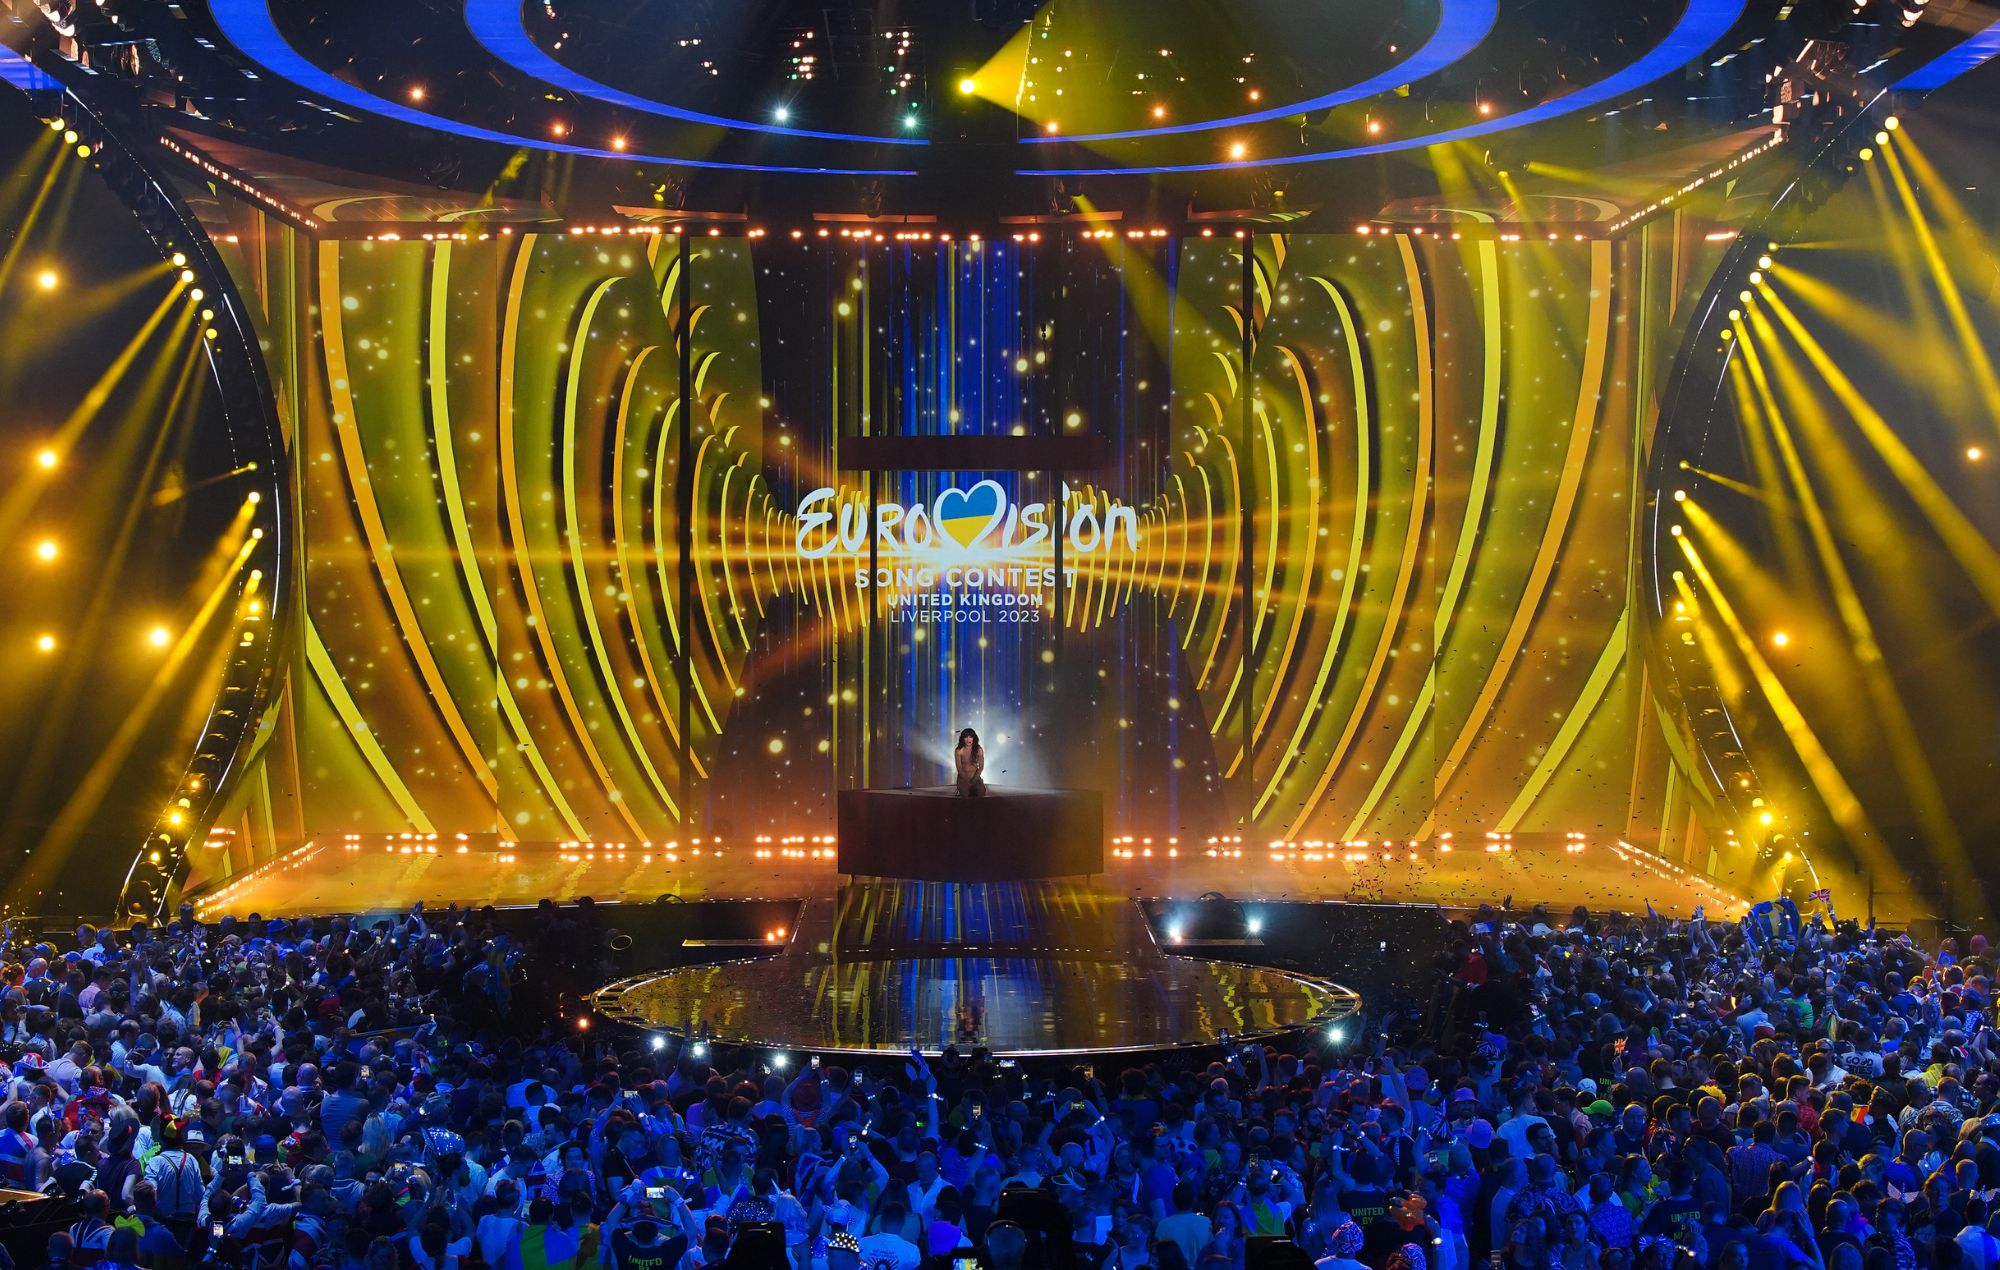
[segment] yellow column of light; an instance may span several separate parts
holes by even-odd
[[[393,613],[401,639],[433,700],[433,705],[475,779],[498,810],[498,782],[452,697],[406,590],[375,495],[360,437],[360,419],[350,390],[341,315],[343,311],[338,241],[319,243],[319,257],[322,340],[333,410],[333,426],[352,498],[373,565]],[[495,820],[503,839],[513,836],[503,813]]]
[[[1719,618],[1822,799],[1834,819],[1857,849],[1870,858],[1870,866],[1891,877],[1905,875],[1889,856],[1863,805],[1777,676],[1771,670],[1756,641],[1750,637],[1692,541],[1683,533],[1674,537],[1709,600],[1709,605]]]
[[[520,711],[501,661],[496,620],[481,572],[458,477],[449,396],[447,305],[450,292],[451,243],[439,241],[434,247],[427,347],[431,429],[440,483],[445,495],[448,525],[467,591],[479,620],[481,636],[493,662],[496,697],[517,744],[572,838],[585,838],[585,830],[568,803]]]
[[[1603,396],[1604,374],[1610,344],[1611,242],[1598,239],[1591,244],[1591,301],[1583,364],[1568,449],[1542,541],[1514,615],[1496,657],[1458,735],[1434,774],[1434,789],[1440,799],[1481,731],[1485,720],[1505,684],[1542,601],[1573,512]],[[1427,838],[1436,826],[1435,804],[1416,835]]]
[[[1918,740],[1917,733],[1887,671],[1882,650],[1793,439],[1783,411],[1777,408],[1758,350],[1759,342],[1776,343],[1776,333],[1754,303],[1748,311],[1757,338],[1746,338],[1738,322],[1740,352],[1768,410],[1774,438],[1834,600],[1836,611],[1851,642],[1866,690],[1889,743],[1889,753],[1928,840],[1969,896],[1982,894],[1965,859],[1964,846],[1952,819],[1942,790]],[[1802,391],[1789,394],[1809,411],[1813,408]],[[1832,442],[1822,427],[1814,441]]]
[[[601,692],[613,709],[635,760],[672,820],[680,823],[683,814],[656,769],[624,698],[625,688],[614,668],[596,616],[595,597],[588,572],[583,532],[577,510],[576,457],[579,446],[579,403],[584,359],[597,307],[619,279],[614,277],[598,284],[585,302],[572,337],[562,400],[561,427],[557,443],[561,458],[564,526],[566,530],[568,560],[575,587],[579,613],[601,676]]]
[[[1897,154],[1900,142],[1892,138],[1881,149],[1937,289],[1942,298],[1959,346],[1959,352],[1971,368],[1985,407],[1985,417],[2000,430],[2000,383],[1986,348],[1986,342],[1972,322],[1950,267],[1945,260],[1930,227],[1929,222]]]
[[[1432,665],[1387,760],[1342,835],[1343,839],[1359,838],[1369,816],[1389,790],[1425,724],[1437,692],[1438,663],[1467,577],[1483,524],[1497,449],[1504,352],[1502,300],[1497,245],[1486,239],[1472,247],[1478,262],[1483,319],[1481,326],[1483,345],[1479,433],[1465,511],[1456,538],[1453,557],[1433,618]],[[1392,632],[1385,634],[1385,643],[1394,641]]]
[[[2000,615],[2000,556],[1976,526],[1930,476],[1923,464],[1911,453],[1891,427],[1858,390],[1777,293],[1767,290],[1762,297],[1763,304],[1776,316],[1932,526],[1992,610]]]
[[[535,639],[578,746],[600,783],[600,791],[636,839],[649,837],[624,799],[609,797],[618,790],[586,724],[553,641],[535,577],[515,463],[514,404],[515,369],[518,355],[521,299],[533,261],[539,235],[523,233],[510,279],[503,319],[499,380],[499,463],[505,507],[519,582],[530,612]]]
[[[177,283],[154,309],[128,343],[110,363],[42,447],[57,460],[72,450],[77,438],[108,401],[113,391],[122,383],[141,352],[146,349],[159,326],[174,309],[182,289]],[[36,482],[15,482],[0,503],[0,544],[12,542],[45,487]],[[57,465],[37,460],[45,470]]]
[[[239,517],[229,533],[236,540],[218,576],[176,639],[169,635],[169,649],[140,698],[127,710],[117,730],[102,748],[33,849],[15,884],[24,895],[42,890],[66,860],[69,852],[107,794],[130,752],[177,681],[179,674],[207,631],[211,619],[236,588],[238,577],[257,544]],[[208,655],[219,665],[232,653],[230,641],[217,639]],[[224,538],[221,548],[228,552],[231,539]]]

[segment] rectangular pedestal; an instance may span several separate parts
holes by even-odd
[[[837,795],[838,871],[851,875],[963,882],[1004,881],[1100,873],[1103,869],[1103,815],[1101,794],[1080,790],[1028,790],[991,787],[983,798],[960,797],[953,786],[892,790],[842,790]]]

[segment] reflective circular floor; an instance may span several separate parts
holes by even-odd
[[[694,967],[635,977],[604,988],[594,1002],[601,1013],[632,1025],[692,1034],[706,1028],[710,1040],[810,1051],[923,1050],[982,1045],[999,1054],[1043,1054],[1075,1051],[1148,1050],[1215,1044],[1223,1033],[1249,1038],[1327,1025],[1359,1008],[1357,996],[1333,984],[1267,968],[1153,954],[1130,959],[1042,956],[835,957],[796,951],[767,959]]]

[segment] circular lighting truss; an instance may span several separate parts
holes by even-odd
[[[254,326],[212,242],[170,183],[72,93],[50,93],[38,113],[58,119],[91,147],[91,161],[166,264],[191,281],[187,299],[204,310],[202,354],[216,387],[232,451],[246,461],[247,503],[256,507],[235,590],[238,600],[253,583],[262,597],[256,620],[233,632],[215,698],[207,703],[193,753],[182,760],[174,792],[139,843],[117,888],[115,912],[119,921],[162,917],[195,845],[202,841],[251,756],[264,718],[274,703],[294,628],[292,616],[300,562],[296,510],[290,495],[287,449]]]
[[[1777,889],[1818,890],[1827,884],[1821,869],[1836,868],[1843,883],[1853,876],[1849,861],[1821,850],[1844,837],[1838,818],[1814,792],[1810,761],[1774,759],[1790,726],[1760,691],[1759,677],[1795,643],[1790,630],[1753,630],[1743,621],[1741,594],[1734,604],[1716,588],[1703,518],[1705,497],[1742,498],[1711,482],[1703,464],[1719,464],[1718,451],[1733,449],[1736,441],[1735,379],[1743,376],[1741,338],[1746,307],[1759,299],[1776,250],[1799,236],[1810,215],[1836,193],[1884,114],[1882,96],[1809,145],[1809,156],[1733,241],[1694,311],[1664,389],[1648,459],[1640,528],[1641,639],[1657,704],[1679,738],[1675,748],[1688,757],[1682,775],[1696,783],[1740,852],[1737,881],[1763,895]]]

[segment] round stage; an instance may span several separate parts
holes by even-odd
[[[1047,1055],[1073,1052],[1144,1051],[1215,1044],[1223,1037],[1264,1038],[1328,1025],[1359,1010],[1359,997],[1336,984],[1274,969],[1180,957],[1149,957],[1139,961],[1027,956],[859,959],[793,953],[768,959],[686,968],[628,978],[600,990],[593,1004],[606,1016],[635,1026],[701,1035],[714,1042],[814,1052],[940,1050],[946,1045],[983,1046],[1000,1055]]]

